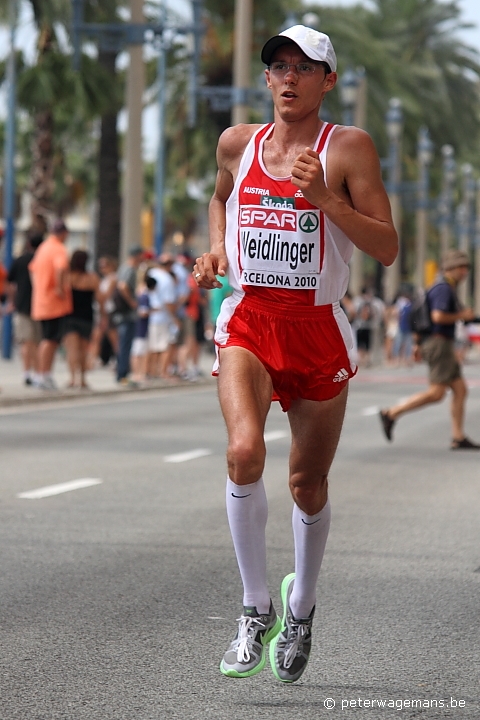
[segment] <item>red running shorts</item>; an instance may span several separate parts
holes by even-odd
[[[339,395],[347,381],[355,375],[357,368],[353,360],[353,340],[349,323],[339,304],[316,306],[298,306],[261,303],[244,297],[235,309],[219,338],[226,342],[219,342],[218,333],[216,340],[217,348],[242,347],[253,353],[262,363],[271,377],[274,391],[272,400],[278,400],[283,410],[287,411],[294,400],[299,398],[317,401],[327,400]],[[213,374],[218,375],[218,370],[214,369]]]

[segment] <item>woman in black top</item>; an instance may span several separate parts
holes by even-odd
[[[99,286],[99,278],[97,274],[86,270],[88,258],[88,253],[82,250],[76,250],[71,257],[69,279],[72,290],[73,306],[73,313],[66,318],[66,330],[64,341],[70,373],[70,382],[68,387],[73,388],[77,386],[76,381],[77,373],[79,376],[79,388],[88,389],[85,377],[87,362],[88,349],[93,327],[93,303],[98,294]]]

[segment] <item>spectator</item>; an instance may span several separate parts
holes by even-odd
[[[137,317],[134,338],[131,351],[132,381],[138,383],[145,382],[147,378],[148,362],[148,331],[150,307],[149,295],[149,291],[154,291],[157,284],[156,280],[148,275],[147,270],[142,281],[137,289]]]
[[[64,342],[67,354],[67,361],[70,372],[69,388],[77,387],[76,381],[77,373],[79,377],[78,388],[89,389],[86,382],[87,358],[88,350],[93,328],[93,304],[99,289],[99,276],[94,272],[88,272],[86,268],[88,259],[88,253],[82,250],[77,250],[72,255],[70,263],[69,283],[72,291],[73,307],[72,313],[66,317]]]
[[[44,239],[43,234],[28,233],[23,253],[13,261],[8,276],[10,304],[14,311],[14,338],[19,345],[23,368],[23,376],[25,385],[33,385],[38,383],[38,347],[41,340],[41,327],[39,322],[32,319],[31,311],[32,286],[28,267],[36,250]]]
[[[204,301],[199,288],[192,275],[189,273],[188,282],[189,293],[187,301],[185,305],[184,334],[183,343],[179,350],[178,357],[178,370],[180,377],[194,381],[200,376],[199,361],[200,345],[197,338],[197,325],[202,319],[201,309]],[[193,261],[190,266],[193,270]]]
[[[151,375],[155,377],[169,378],[168,370],[170,357],[168,351],[175,341],[175,334],[174,329],[178,329],[178,319],[176,315],[176,301],[177,293],[175,280],[170,271],[174,260],[172,256],[166,254],[159,257],[159,266],[148,270],[148,275],[156,280],[156,287],[149,293],[150,309],[148,332],[148,347],[149,345]]]
[[[136,272],[142,260],[143,252],[142,248],[137,246],[130,249],[127,260],[122,264],[118,272],[117,283],[112,298],[114,305],[114,310],[111,317],[118,334],[118,345],[116,377],[118,382],[124,385],[129,385],[130,361],[130,356],[137,316],[136,283]]]
[[[216,325],[221,306],[224,300],[232,294],[233,290],[228,281],[228,277],[217,275],[216,278],[221,287],[216,287],[209,291],[209,306],[210,320],[213,326],[213,333],[215,333]]]
[[[113,257],[103,256],[98,259],[98,270],[101,277],[97,296],[98,300],[97,304],[96,319],[92,336],[91,348],[92,366],[99,357],[103,364],[107,365],[112,355],[116,355],[118,351],[118,341],[116,329],[112,322],[111,317],[114,311],[113,294],[115,290],[117,281],[117,262]]]
[[[175,258],[169,253],[164,253],[161,257],[162,262],[168,257],[168,269],[175,281],[176,295],[175,303],[176,307],[175,315],[176,319],[171,328],[171,341],[167,352],[168,356],[167,364],[170,374],[180,376],[185,373],[182,365],[185,351],[181,349],[185,344],[186,338],[186,329],[189,324],[186,308],[191,290],[191,286],[189,281],[189,277],[193,263],[192,259],[187,249],[177,254]]]
[[[353,323],[353,327],[355,331],[357,344],[359,366],[369,367],[371,363],[372,333],[374,318],[374,312],[373,297],[371,292],[367,288],[363,288],[360,296],[354,300],[355,308],[355,315]]]
[[[413,363],[413,336],[411,326],[411,316],[412,304],[411,299],[407,293],[402,293],[397,299],[396,304],[398,316],[398,327],[394,342],[393,353],[394,359],[400,364],[405,364],[410,367]]]
[[[393,364],[394,360],[394,348],[395,340],[398,336],[399,320],[399,313],[396,299],[393,302],[385,306],[384,318],[385,326],[384,353],[384,357],[388,365],[389,364]]]
[[[62,219],[57,219],[53,225],[51,234],[47,238],[39,247],[29,265],[29,269],[32,282],[32,304],[31,315],[33,319],[41,322],[42,338],[39,347],[39,376],[38,387],[47,390],[53,390],[57,387],[51,375],[56,352],[64,334],[65,326],[65,317],[73,311],[72,293],[68,283],[69,260],[65,244],[68,234],[67,227]]]

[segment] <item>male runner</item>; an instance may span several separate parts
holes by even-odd
[[[225,130],[218,143],[218,176],[210,207],[211,251],[198,258],[193,273],[199,285],[207,289],[221,286],[215,276],[228,274],[234,293],[223,302],[215,336],[218,352],[219,397],[228,432],[227,514],[244,588],[243,611],[236,636],[221,661],[221,672],[230,677],[244,677],[256,674],[266,665],[266,646],[271,640],[270,661],[276,678],[289,683],[301,677],[309,658],[317,581],[331,519],[327,491],[329,469],[334,457],[344,417],[348,381],[356,371],[351,331],[339,303],[347,288],[353,244],[387,266],[393,262],[397,252],[397,238],[381,176],[379,160],[370,137],[358,128],[327,125],[318,116],[323,98],[337,83],[335,54],[329,37],[299,24],[270,39],[261,51],[275,108],[274,125],[239,125]],[[272,399],[278,399],[288,416],[292,434],[288,480],[293,498],[293,529],[295,548],[295,572],[282,582],[283,620],[278,619],[267,588],[265,534],[267,503],[262,477],[265,460],[264,427]]]

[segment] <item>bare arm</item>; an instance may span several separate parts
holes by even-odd
[[[120,294],[132,309],[137,309],[137,299],[131,296],[130,289],[127,283],[123,281],[119,281],[117,284],[117,287]]]
[[[323,170],[317,153],[309,147],[297,157],[292,170],[292,183],[301,189],[306,199],[321,209],[325,214],[359,249],[388,266],[395,260],[398,250],[398,238],[392,221],[390,205],[382,180],[379,158],[370,136],[357,128],[338,128],[333,135],[329,151],[329,188],[325,184]]]
[[[203,254],[201,258],[197,258],[193,271],[193,275],[198,285],[207,289],[223,287],[216,279],[216,275],[225,276],[228,268],[228,262],[225,245],[226,221],[226,203],[233,189],[236,175],[241,157],[248,142],[258,126],[250,125],[239,125],[228,129],[221,135],[217,149],[217,159],[218,169],[214,193],[211,199],[209,208],[210,252]]]
[[[55,282],[54,291],[57,296],[61,298],[65,297],[67,290],[70,285],[69,280],[69,271],[64,268],[56,268],[55,273]]]
[[[431,310],[431,318],[433,323],[437,324],[448,325],[456,323],[458,320],[462,320],[466,321],[473,320],[475,315],[472,309],[468,308],[465,308],[454,313],[445,312],[437,309]]]

